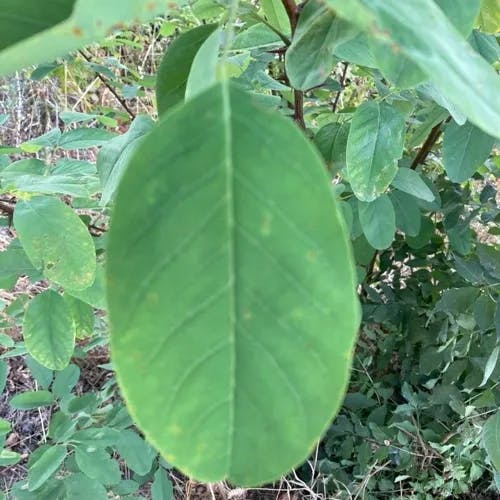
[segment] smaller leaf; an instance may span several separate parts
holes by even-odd
[[[16,464],[20,461],[22,457],[19,453],[15,452],[5,449],[1,449],[0,452],[0,467],[4,467],[11,466]]]
[[[387,195],[381,195],[379,198],[369,203],[359,201],[359,216],[362,228],[368,242],[375,248],[381,250],[389,247],[393,241],[396,228],[396,217],[393,205],[390,199]]]
[[[405,118],[396,108],[384,102],[369,101],[361,105],[356,111],[353,117],[347,144],[347,172],[349,181],[357,198],[366,202],[373,201],[384,192],[391,183],[398,171],[397,161],[401,158],[403,151],[405,123]]]
[[[126,462],[128,467],[139,475],[146,475],[151,469],[155,457],[157,453],[149,446],[145,440],[140,437],[137,433],[131,430],[125,430],[120,432],[120,438],[116,447],[117,451]]]
[[[489,457],[494,467],[500,472],[500,411],[497,411],[497,413],[490,417],[483,428],[483,442]]]
[[[53,370],[63,370],[68,364],[74,351],[75,329],[71,312],[68,304],[61,295],[52,290],[46,290],[32,299],[25,313],[23,324],[23,334],[26,347],[31,355],[44,366]]]
[[[186,86],[185,99],[190,100],[202,93],[217,82],[217,72],[219,53],[221,42],[221,30],[217,29],[207,37],[199,49],[193,60]]]
[[[94,147],[103,146],[117,135],[104,129],[92,128],[77,128],[79,129],[70,130],[62,134],[59,140],[58,146],[65,150],[69,150],[84,149]]]
[[[28,473],[28,487],[29,491],[34,491],[41,487],[59,468],[66,457],[67,451],[65,446],[59,445],[49,447],[39,456],[35,462],[29,464]]]
[[[394,178],[391,183],[392,185],[401,191],[405,192],[420,199],[430,202],[434,201],[435,197],[434,193],[433,193],[422,179],[421,175],[415,171],[409,168],[399,168]]]
[[[174,498],[173,486],[165,470],[159,467],[154,476],[154,480],[151,488],[152,498],[154,500],[173,500]]]
[[[67,498],[73,500],[89,500],[90,497],[93,500],[108,500],[107,492],[104,486],[99,482],[88,477],[81,473],[71,474],[64,479],[64,482],[66,489]]]
[[[451,313],[462,313],[468,311],[474,303],[479,293],[479,289],[472,287],[464,287],[460,288],[456,288],[447,290],[443,292],[441,297],[435,306],[435,310]]]
[[[63,370],[57,372],[54,381],[52,388],[52,391],[55,397],[62,398],[68,395],[76,385],[79,379],[80,373],[80,368],[74,364],[70,364]]]
[[[47,368],[39,363],[33,358],[28,355],[25,358],[25,363],[29,369],[32,375],[42,389],[48,389],[52,382],[54,373],[53,370]]]
[[[47,406],[51,406],[54,402],[54,397],[52,393],[48,391],[44,390],[38,391],[28,391],[15,395],[10,401],[10,405],[14,408],[20,410],[29,410],[41,407]]]
[[[443,162],[449,178],[454,182],[458,183],[468,180],[487,159],[495,142],[495,138],[487,134],[477,127],[469,122],[461,126],[452,121],[446,128],[443,141]]]
[[[83,473],[90,478],[98,481],[103,484],[108,485],[117,484],[121,478],[121,474],[118,463],[117,461],[111,458],[109,454],[102,449],[99,449],[91,451],[90,447],[78,446],[75,455],[77,465]]]
[[[7,380],[7,376],[9,371],[9,367],[6,361],[1,360],[0,363],[0,395],[2,394],[5,388]]]
[[[500,352],[500,346],[497,346],[491,353],[486,363],[484,370],[484,376],[482,381],[479,387],[483,387],[487,382],[490,378],[496,368]]]

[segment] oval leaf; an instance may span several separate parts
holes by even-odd
[[[54,397],[51,392],[44,390],[38,391],[27,391],[17,395],[13,397],[10,401],[10,405],[14,408],[20,410],[29,410],[45,406],[51,406],[54,402]]]
[[[348,175],[351,186],[357,198],[367,202],[372,201],[385,191],[392,181],[398,171],[397,160],[402,157],[404,142],[405,118],[397,109],[383,102],[370,101],[363,104],[356,110],[352,121],[347,144],[347,157]]]
[[[472,177],[477,170],[487,159],[492,149],[495,142],[494,138],[469,122],[461,126],[452,121],[446,128],[443,141],[443,163],[450,180],[457,183],[465,181]]]
[[[386,195],[382,195],[374,201],[369,203],[363,202],[359,202],[359,217],[362,228],[367,240],[374,248],[382,250],[388,248],[393,241],[396,228],[396,218],[394,208],[390,198]]]
[[[396,188],[417,198],[430,202],[434,201],[435,195],[423,180],[419,173],[409,168],[399,168],[394,178],[391,183]]]
[[[305,459],[339,407],[346,387],[359,316],[353,264],[344,228],[320,157],[292,122],[255,104],[251,97],[222,82],[171,113],[143,143],[128,168],[117,196],[108,256],[108,298],[112,328],[112,355],[120,384],[131,413],[149,440],[171,462],[190,476],[207,482],[228,478],[235,484],[254,485],[273,480]],[[298,191],[304,194],[302,204],[295,203]],[[197,146],[186,147],[186,137]],[[152,181],[144,182],[144,169]],[[129,227],[142,227],[136,234]]]
[[[64,298],[54,291],[48,290],[38,295],[32,299],[25,313],[23,325],[23,334],[27,350],[41,365],[53,370],[63,370],[68,364],[74,351],[75,328],[70,307]]]
[[[91,237],[83,222],[73,210],[58,199],[38,196],[28,200],[22,200],[16,206],[14,217],[14,223],[24,250],[35,267],[42,269],[45,276],[49,279],[65,287],[77,290],[81,290],[90,286],[95,279],[96,261],[95,247]]]

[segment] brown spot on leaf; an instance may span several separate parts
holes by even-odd
[[[74,35],[79,38],[81,38],[83,36],[83,32],[81,28],[77,26],[74,26],[72,30]]]

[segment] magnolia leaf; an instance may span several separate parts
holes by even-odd
[[[169,113],[141,145],[128,168],[118,192],[109,243],[107,274],[113,362],[128,408],[148,440],[175,466],[197,480],[218,481],[227,478],[234,484],[255,485],[274,480],[306,458],[340,406],[348,379],[359,316],[354,268],[345,230],[322,162],[313,147],[290,120],[260,107],[247,95],[225,81]],[[296,192],[304,193],[302,204],[296,203]],[[146,168],[149,181],[143,181]]]

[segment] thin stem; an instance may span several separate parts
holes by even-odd
[[[426,140],[417,154],[411,165],[411,169],[415,170],[417,167],[425,162],[433,147],[436,143],[440,137],[442,133],[442,125],[449,122],[452,119],[449,116],[448,119],[439,123],[435,126],[434,126]]]
[[[294,119],[297,124],[304,130],[306,129],[304,117],[304,92],[298,89],[294,89]],[[289,18],[291,27],[292,39],[297,26],[299,14],[299,10],[294,0],[281,0],[284,6]]]
[[[332,112],[335,113],[337,109],[340,98],[341,95],[345,88],[345,82],[346,80],[349,63],[345,62],[344,67],[339,84],[340,82],[340,89],[337,93],[334,101],[332,107]]]
[[[96,71],[95,72],[96,76],[108,89],[129,115],[131,119],[135,119],[136,115],[129,107],[126,102],[117,92],[113,87],[107,80],[103,75]],[[91,63],[91,59],[86,53],[79,49],[79,53],[87,62]]]
[[[271,30],[278,36],[280,37],[280,38],[287,47],[291,44],[291,40],[285,35],[277,29],[263,17],[255,13],[254,12],[253,17],[260,22],[265,25]]]

